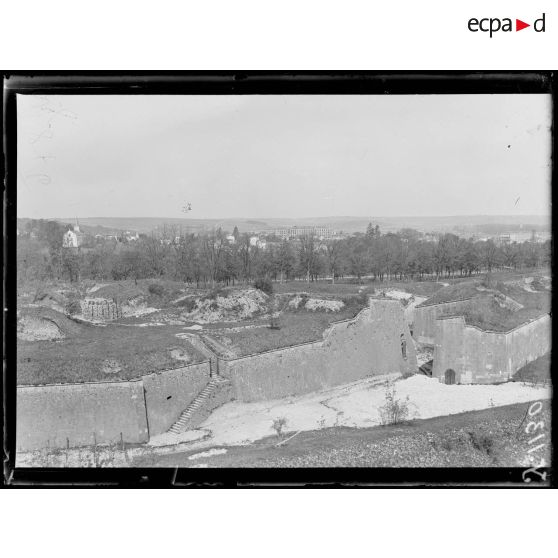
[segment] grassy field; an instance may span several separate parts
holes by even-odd
[[[147,456],[136,458],[131,465],[135,467],[189,467],[196,466],[219,467],[269,467],[273,468],[290,467],[523,467],[527,465],[529,441],[534,435],[524,432],[528,419],[526,414],[530,404],[520,404],[416,421],[403,425],[373,427],[364,429],[342,428],[332,428],[300,433],[281,446],[275,446],[282,439],[274,436],[258,441],[249,446],[228,447],[225,454],[191,460],[187,458],[202,450],[182,452],[161,456]],[[543,411],[537,414],[537,421],[543,421],[548,440],[550,436],[550,402],[543,402]],[[535,455],[538,463],[543,453],[548,464],[550,459],[548,446]],[[283,439],[290,437],[288,432]]]
[[[366,297],[358,296],[344,296],[345,307],[336,312],[326,311],[311,311],[303,309],[292,310],[288,309],[281,313],[278,319],[279,330],[268,327],[251,328],[228,331],[220,330],[211,335],[226,345],[235,353],[240,356],[261,352],[291,345],[314,341],[322,339],[323,333],[332,322],[353,318],[366,304]],[[267,324],[269,319],[260,320],[255,324]]]
[[[34,384],[121,380],[134,378],[146,373],[183,366],[187,363],[172,357],[171,351],[175,349],[188,356],[191,362],[199,362],[206,359],[192,345],[185,340],[175,337],[176,333],[183,332],[183,328],[172,326],[132,327],[111,324],[104,327],[82,324],[79,333],[56,341],[17,341],[17,374],[18,384]]]

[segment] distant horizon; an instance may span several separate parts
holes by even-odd
[[[413,215],[330,215],[324,216],[312,215],[308,215],[297,217],[291,217],[281,216],[277,217],[267,216],[250,216],[238,217],[234,216],[206,217],[153,216],[137,215],[130,216],[118,215],[86,215],[67,217],[36,217],[18,216],[17,219],[41,219],[50,220],[91,219],[146,219],[155,220],[166,219],[191,221],[196,220],[237,220],[241,221],[254,220],[293,220],[318,219],[322,220],[333,219],[409,219],[436,219],[456,217],[460,218],[471,217],[500,217],[508,219],[516,218],[529,217],[550,218],[552,214],[536,213],[499,214],[481,213],[468,213],[466,214]]]

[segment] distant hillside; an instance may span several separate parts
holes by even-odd
[[[86,223],[87,219],[79,219],[80,230],[85,233],[93,235],[99,234],[102,235],[113,235],[122,231],[124,229],[113,227],[107,227],[99,225],[91,224]],[[35,219],[23,218],[17,218],[17,228],[21,231],[25,230],[27,223]],[[47,221],[54,221],[66,225],[75,225],[75,219],[44,219]]]
[[[340,216],[292,218],[242,218],[210,219],[138,217],[88,217],[79,219],[80,225],[92,228],[98,227],[102,229],[101,234],[126,230],[148,233],[166,226],[182,227],[182,231],[198,232],[219,227],[231,233],[235,226],[241,232],[262,232],[281,227],[302,226],[324,226],[349,233],[364,232],[368,223],[378,224],[383,232],[395,231],[404,228],[412,228],[424,232],[450,232],[460,229],[487,227],[493,229],[511,226],[515,228],[522,224],[524,228],[535,228],[539,230],[550,230],[550,217],[538,215],[522,216],[503,216],[476,215],[468,216],[374,217]],[[75,223],[75,218],[58,218],[54,220],[64,223]]]

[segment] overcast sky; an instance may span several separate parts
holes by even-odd
[[[486,214],[550,214],[550,139],[551,101],[548,95],[342,96],[18,96],[18,216],[38,218],[65,217],[181,217],[184,203],[192,204],[191,218],[361,216],[412,216]]]

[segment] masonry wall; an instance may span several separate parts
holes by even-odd
[[[56,448],[65,448],[68,440],[71,447],[88,445],[120,442],[122,433],[123,442],[136,443],[146,442],[149,438],[147,426],[142,381],[123,382],[34,386],[18,386],[16,398],[16,445],[19,451],[28,451],[45,447]]]
[[[209,362],[206,361],[181,368],[144,376],[143,381],[150,436],[152,436],[166,432],[179,417],[182,412],[204,388],[209,381]]]
[[[99,298],[86,298],[80,301],[80,303],[82,314],[85,318],[96,320],[114,320],[122,317],[122,310],[120,305],[116,301]]]
[[[242,401],[255,401],[308,393],[374,375],[414,372],[417,366],[414,348],[401,304],[397,301],[373,299],[370,307],[360,312],[354,319],[334,324],[324,333],[324,340],[231,360],[220,359],[220,373],[231,379],[235,398]],[[401,347],[401,334],[406,344],[407,357],[403,359]]]
[[[46,447],[65,448],[69,440],[70,448],[96,444],[116,443],[122,441],[129,443],[141,443],[149,441],[149,437],[165,432],[177,420],[181,413],[205,386],[209,380],[209,361],[148,375],[131,381],[17,387],[17,420],[16,443],[18,451],[29,451]]]
[[[457,315],[463,312],[469,306],[469,300],[463,300],[461,301],[455,301],[437,304],[432,304],[424,306],[418,306],[414,308],[412,329],[414,338],[421,343],[432,345],[435,343],[436,323],[441,316],[450,314]]]
[[[489,332],[466,324],[463,317],[444,318],[437,321],[435,339],[433,375],[444,382],[446,369],[455,370],[457,383],[494,383],[506,381],[521,367],[548,352],[551,348],[551,319],[549,315],[545,315],[508,332]]]

